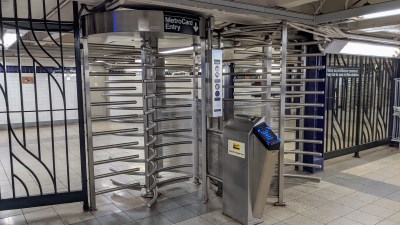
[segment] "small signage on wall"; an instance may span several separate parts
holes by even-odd
[[[34,77],[32,76],[23,76],[21,79],[22,84],[34,84]]]
[[[360,76],[360,68],[358,67],[342,67],[328,66],[326,70],[327,72],[327,76],[330,77],[356,77]]]
[[[164,31],[167,32],[184,34],[195,35],[199,36],[200,24],[200,18],[178,13],[164,12]]]

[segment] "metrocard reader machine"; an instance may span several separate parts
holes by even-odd
[[[265,122],[264,117],[246,117],[244,118],[235,118],[227,121],[223,131],[224,148],[223,177],[224,188],[223,193],[223,213],[232,218],[245,225],[258,224],[263,222],[263,213],[271,181],[275,170],[280,144],[280,139],[276,136]]]

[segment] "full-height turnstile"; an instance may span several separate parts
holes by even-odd
[[[324,94],[323,90],[315,91],[306,90],[306,84],[317,84],[325,79],[306,77],[307,70],[323,70],[324,66],[306,66],[307,58],[323,56],[323,53],[310,53],[306,51],[308,45],[315,45],[323,43],[319,41],[311,41],[306,37],[299,35],[297,30],[292,28],[285,23],[277,24],[253,25],[230,25],[214,33],[214,37],[217,41],[217,45],[223,49],[224,67],[224,97],[223,118],[217,119],[209,119],[207,137],[207,167],[203,171],[212,179],[217,180],[223,183],[221,162],[224,160],[222,152],[227,150],[222,147],[222,124],[232,118],[243,115],[264,117],[271,129],[280,136],[283,142],[276,168],[276,180],[273,182],[277,188],[278,201],[276,205],[284,205],[284,177],[305,179],[319,181],[320,178],[302,173],[303,167],[320,168],[322,166],[311,163],[304,163],[303,156],[308,155],[321,157],[322,154],[312,149],[305,149],[306,144],[323,144],[318,140],[313,140],[304,136],[304,132],[322,132],[322,128],[314,127],[316,121],[324,118],[310,113],[315,108],[323,107],[323,104],[309,103],[305,101],[306,97]],[[296,172],[287,172],[293,170],[290,166],[295,166]],[[304,120],[308,120],[307,127]]]
[[[145,190],[142,196],[152,198],[148,203],[149,208],[158,198],[158,188],[172,183],[188,180],[194,176],[195,182],[198,178],[198,138],[197,121],[199,61],[199,34],[204,31],[202,18],[187,14],[145,10],[122,10],[118,11],[91,14],[83,18],[84,29],[83,36],[86,103],[90,198],[91,208],[96,209],[96,195],[124,189]]]

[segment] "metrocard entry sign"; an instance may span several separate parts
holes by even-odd
[[[200,25],[200,18],[178,13],[164,12],[164,32],[176,33],[194,35],[199,35]]]

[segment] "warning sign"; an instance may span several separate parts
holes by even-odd
[[[327,68],[327,76],[330,77],[358,77],[360,74],[360,68],[356,67],[336,67],[330,66],[328,67]]]
[[[164,31],[167,32],[186,34],[193,35],[199,35],[200,25],[200,19],[197,17],[192,17],[187,15],[181,14],[172,13],[168,12],[164,12]]]
[[[243,158],[245,158],[245,144],[241,142],[230,140],[228,140],[228,154],[238,157]]]

